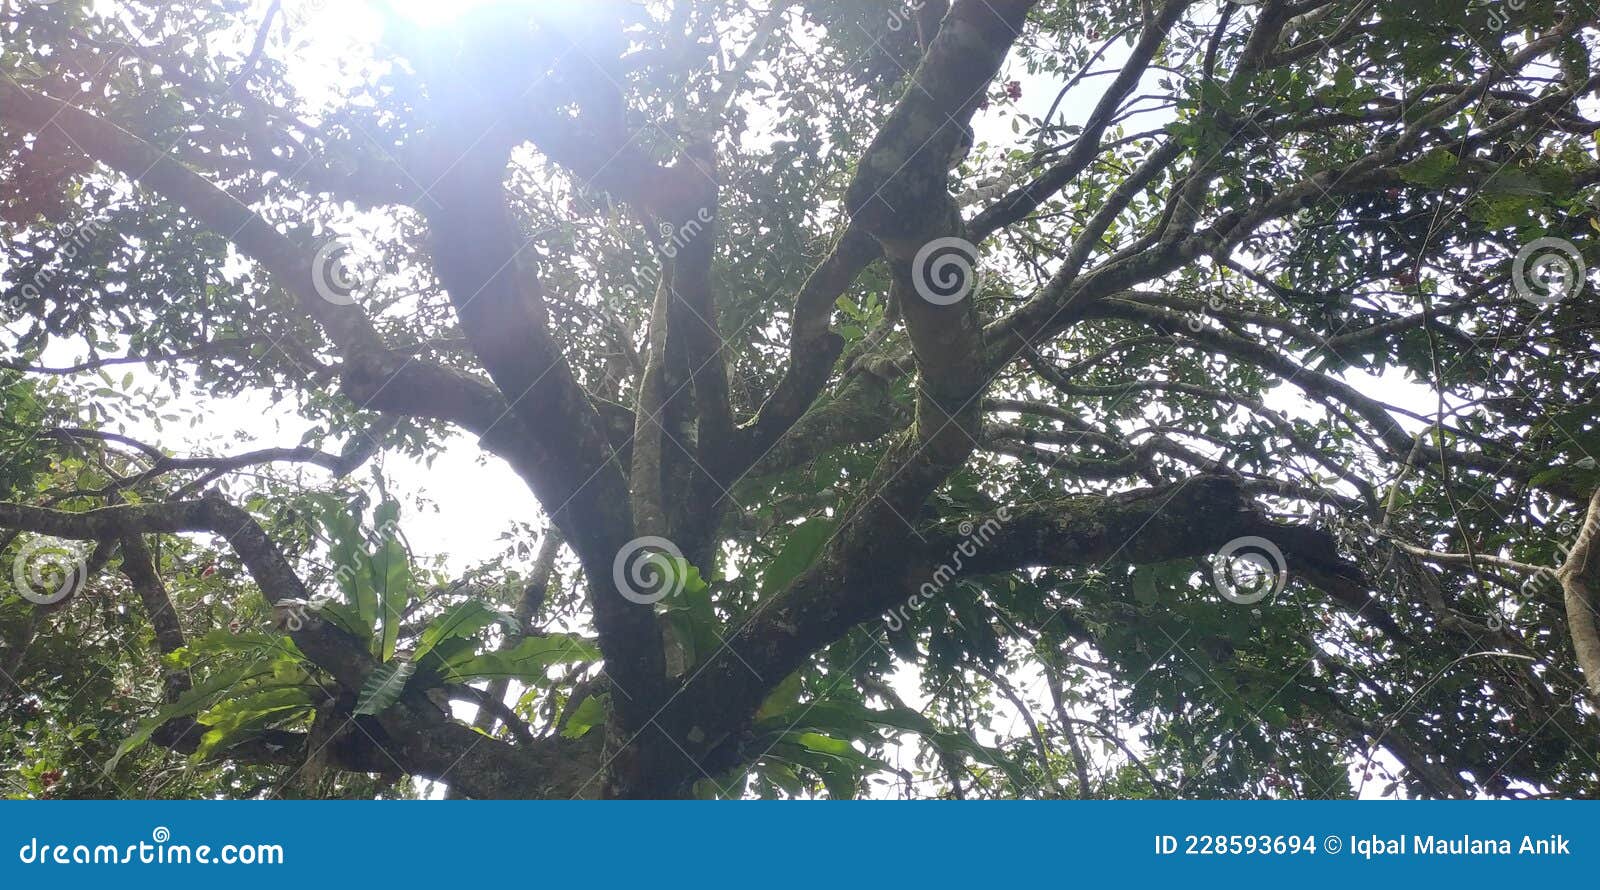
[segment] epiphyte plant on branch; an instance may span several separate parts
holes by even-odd
[[[0,741],[9,796],[922,797],[1590,796],[1600,792],[1600,360],[1591,265],[1600,228],[1597,15],[1592,1],[1463,4],[1433,0],[1052,0],[516,2],[117,2],[0,4],[0,547]]]

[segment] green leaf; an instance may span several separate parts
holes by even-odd
[[[407,681],[417,668],[412,661],[395,660],[382,663],[370,674],[359,695],[354,715],[376,715],[394,703],[400,696]]]
[[[256,693],[226,700],[219,703],[198,718],[199,723],[212,727],[202,737],[201,743],[192,756],[196,759],[203,759],[215,751],[227,746],[249,730],[306,716],[314,710],[314,704],[308,688],[302,685],[267,687]]]
[[[837,799],[851,799],[855,797],[857,788],[866,773],[891,768],[887,763],[857,751],[847,743],[840,745],[838,740],[815,734],[788,733],[773,747],[770,755],[807,768],[821,779],[830,796]],[[819,750],[824,747],[832,750]]]
[[[813,761],[812,768],[821,778],[830,796],[838,800],[850,800],[855,798],[859,776],[848,763],[832,758],[820,758]]]
[[[944,732],[923,714],[904,708],[874,710],[861,703],[847,700],[823,700],[798,705],[789,712],[764,719],[756,724],[756,730],[805,730],[818,731],[821,738],[842,736],[861,739],[871,732],[874,725],[918,733],[937,749],[950,752],[963,752],[982,762],[1001,769],[1019,786],[1029,784],[1020,769],[1000,751],[982,745],[962,733]]]
[[[1528,225],[1537,221],[1531,210],[1539,206],[1539,201],[1532,197],[1520,195],[1499,195],[1481,194],[1468,203],[1468,212],[1471,217],[1482,222],[1490,228],[1510,228]]]
[[[674,603],[688,596],[705,593],[708,588],[698,569],[685,559],[662,553],[650,553],[649,558],[654,561],[662,573],[663,587],[674,592],[667,599],[668,608],[672,608]]]
[[[607,714],[605,695],[588,696],[574,709],[562,731],[564,737],[572,739],[580,738],[594,727],[604,724]]]
[[[1545,469],[1535,474],[1530,480],[1530,484],[1536,486],[1559,482],[1565,482],[1570,487],[1580,490],[1590,490],[1600,483],[1600,472],[1588,467],[1565,465]]]
[[[761,594],[767,595],[783,588],[812,565],[835,529],[835,520],[813,516],[793,528],[780,551],[767,565],[762,577]]]
[[[699,571],[685,560],[670,560],[673,564],[672,569],[683,582],[680,592],[665,601],[667,607],[666,618],[675,642],[685,649],[684,658],[686,668],[695,665],[721,647],[721,638],[718,634],[719,623],[716,617],[709,588],[700,577]]]
[[[1548,194],[1548,191],[1535,175],[1512,167],[1506,167],[1496,172],[1483,186],[1483,192],[1488,195],[1519,196],[1539,196]]]
[[[1445,185],[1453,174],[1460,162],[1455,154],[1444,148],[1436,148],[1427,152],[1416,160],[1401,166],[1397,171],[1402,179],[1409,183],[1434,188]]]
[[[141,722],[133,734],[123,741],[105,767],[106,772],[113,771],[124,755],[148,742],[156,729],[169,720],[198,713],[211,705],[220,696],[248,678],[270,674],[273,667],[268,663],[254,661],[244,665],[236,666],[216,672],[206,681],[193,687],[149,718]]]
[[[795,671],[783,680],[767,697],[756,714],[756,718],[758,722],[788,711],[796,706],[803,687],[802,678],[799,671]]]
[[[395,501],[385,501],[374,512],[381,538],[378,547],[369,564],[373,587],[377,593],[381,607],[382,633],[379,657],[386,661],[393,657],[405,606],[410,597],[412,582],[409,557],[396,534],[399,506]]]
[[[428,685],[435,685],[441,682],[451,673],[453,667],[476,657],[478,645],[476,640],[457,637],[443,640],[421,656],[414,657],[412,661],[418,665],[418,673],[425,677]]]
[[[355,609],[361,626],[375,629],[378,615],[377,594],[373,588],[368,556],[357,519],[352,515],[349,506],[332,497],[325,496],[317,499],[321,510],[318,518],[330,538],[330,553],[334,566],[334,579],[344,594],[348,604]]]
[[[235,633],[223,628],[216,628],[198,637],[190,639],[185,646],[162,657],[163,663],[172,668],[190,668],[203,657],[227,654],[246,654],[258,656],[280,655],[296,659],[301,656],[291,639],[266,633],[246,632]]]
[[[430,622],[421,635],[413,660],[419,661],[443,640],[459,638],[470,638],[479,631],[499,620],[509,620],[509,618],[489,608],[479,601],[469,600],[452,606]]]
[[[482,653],[448,669],[447,678],[452,682],[464,682],[476,679],[510,678],[532,683],[545,682],[548,668],[557,664],[598,660],[601,656],[594,644],[583,638],[566,634],[550,634],[526,638],[514,647],[505,651]]]
[[[372,627],[364,622],[357,609],[347,604],[330,601],[322,601],[317,604],[317,614],[324,620],[345,631],[357,639],[364,641],[372,637]]]
[[[846,741],[811,732],[804,732],[793,735],[793,740],[811,750],[836,756],[847,756],[851,754],[859,753]]]
[[[792,796],[801,796],[804,792],[804,784],[789,766],[783,763],[774,762],[761,764],[761,770],[762,774],[784,791]]]

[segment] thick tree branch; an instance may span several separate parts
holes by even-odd
[[[1583,673],[1591,703],[1600,709],[1600,490],[1590,500],[1581,530],[1558,573],[1563,589],[1567,621],[1578,663]]]
[[[612,450],[603,419],[577,380],[548,327],[542,288],[506,202],[503,183],[509,145],[490,134],[447,167],[434,193],[437,203],[429,215],[435,265],[473,350],[510,401],[507,410],[522,420],[523,452],[532,454],[519,468],[584,565],[602,650],[607,654],[607,670],[631,698],[620,696],[625,724],[634,728],[644,723],[666,675],[660,639],[652,609],[622,597],[614,588],[612,564],[634,536],[627,477]],[[441,157],[456,157],[440,145]],[[477,135],[469,129],[454,135]]]

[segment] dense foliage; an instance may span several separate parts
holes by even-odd
[[[0,6],[0,547],[0,752],[12,796],[410,796],[429,779],[459,796],[831,796],[1108,797],[1589,796],[1600,792],[1600,468],[1600,310],[1584,273],[1600,229],[1597,16],[1591,0],[1257,0],[916,0],[688,0],[473,4],[426,25],[385,3],[8,1]],[[531,492],[480,492],[513,517],[497,557],[469,567],[436,558],[462,542],[407,537],[418,503],[395,470],[466,450],[512,469]]]

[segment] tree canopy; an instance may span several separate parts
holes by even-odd
[[[10,796],[411,796],[444,788],[460,797],[1562,797],[1600,794],[1600,310],[1585,276],[1600,228],[1599,15],[1592,0],[1104,0],[685,0],[468,3],[425,19],[404,3],[5,1],[0,7],[0,548],[0,739]],[[464,531],[422,541],[395,467],[465,453],[510,469],[526,489],[471,492],[511,516],[494,559],[450,562]]]

